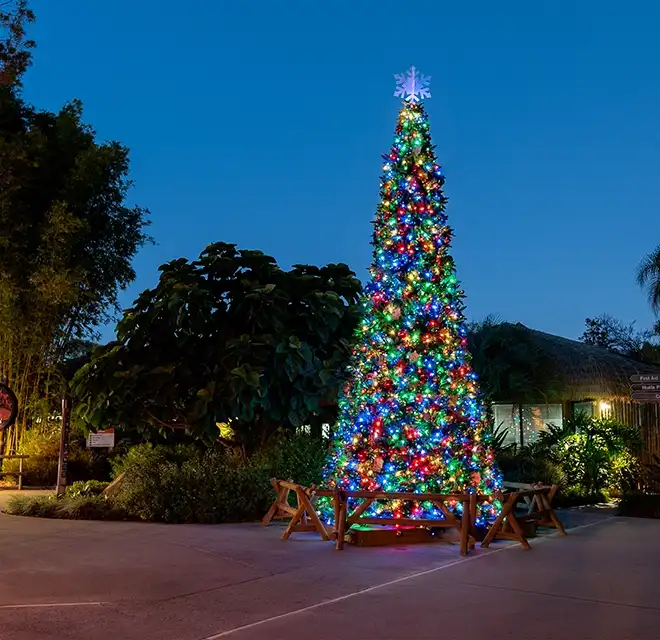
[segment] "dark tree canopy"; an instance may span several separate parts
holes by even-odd
[[[358,316],[357,304],[361,287],[354,273],[343,263],[320,267],[297,265],[287,272],[276,265],[275,260],[259,251],[238,250],[233,244],[218,243],[208,246],[196,261],[176,260],[163,266],[158,286],[141,294],[118,325],[118,341],[95,352],[90,364],[80,369],[74,381],[79,417],[91,424],[151,428],[185,428],[201,438],[214,441],[219,435],[217,423],[229,422],[235,443],[247,449],[257,447],[278,429],[332,419],[337,389],[348,357]]]
[[[594,318],[586,318],[585,323],[585,330],[580,339],[584,343],[600,347],[621,355],[641,361],[650,362],[658,362],[660,356],[657,343],[657,332],[653,330],[637,330],[634,322],[627,324],[607,314],[603,314]]]
[[[29,9],[27,0],[0,0],[0,85],[9,86],[14,86],[18,84],[22,75],[29,66],[31,59],[31,51],[35,44],[32,40],[26,38],[26,26],[35,20],[33,12]]]

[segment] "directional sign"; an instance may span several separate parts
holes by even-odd
[[[631,385],[633,392],[640,392],[653,393],[655,392],[660,393],[660,383],[640,383],[638,384],[633,384]]]
[[[651,403],[660,403],[660,392],[656,393],[642,392],[636,392],[638,391],[632,393],[632,401]]]
[[[94,448],[113,448],[115,443],[115,435],[114,428],[110,428],[110,429],[99,431],[95,433],[90,433],[87,439],[87,447]]]
[[[660,375],[656,374],[638,374],[630,376],[630,381],[633,383],[660,383]]]

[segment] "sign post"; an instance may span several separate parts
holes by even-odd
[[[63,495],[66,489],[69,451],[69,440],[71,409],[71,399],[67,396],[62,399],[62,417],[61,438],[60,445],[56,491],[57,496]]]

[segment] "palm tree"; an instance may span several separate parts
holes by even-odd
[[[637,269],[637,282],[642,288],[646,289],[650,306],[656,314],[660,314],[660,244],[655,250],[644,258]]]

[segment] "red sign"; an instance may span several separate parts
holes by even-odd
[[[14,423],[18,412],[18,401],[13,391],[6,385],[0,383],[0,429],[10,426]]]

